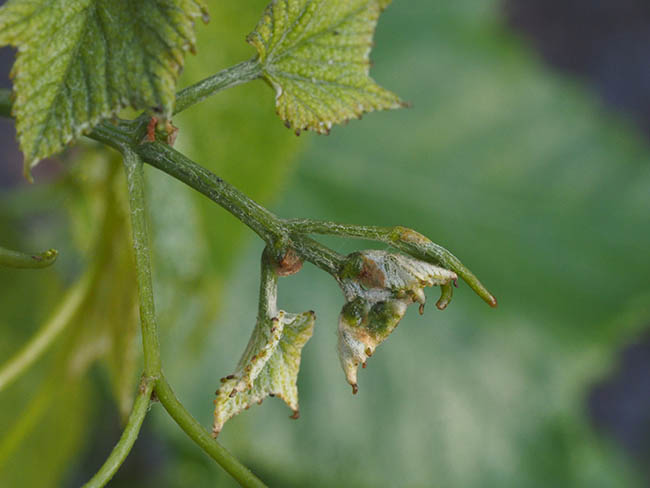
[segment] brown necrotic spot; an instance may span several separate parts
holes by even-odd
[[[289,276],[295,274],[301,270],[303,264],[303,260],[301,258],[294,249],[289,248],[284,255],[276,264],[276,273],[280,276]]]

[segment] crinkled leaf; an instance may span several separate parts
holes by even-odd
[[[255,402],[260,402],[269,395],[278,395],[294,412],[294,419],[298,414],[298,402],[297,379],[301,358],[301,350],[312,335],[315,318],[313,311],[295,315],[281,311],[272,319],[264,318],[259,320],[234,374],[222,379],[222,384],[217,393],[213,433],[218,434],[227,420],[246,409]]]
[[[424,286],[447,285],[458,277],[454,272],[404,255],[375,250],[371,250],[350,254],[341,272],[341,285],[347,301],[340,314],[338,332],[338,344],[339,358],[347,380],[353,388],[353,393],[357,393],[357,371],[360,364],[365,367],[366,361],[398,325],[406,312],[407,306],[415,302],[420,303],[422,313],[426,298],[423,291]]]
[[[363,113],[376,110],[398,108],[404,105],[397,96],[381,87],[369,77],[370,53],[374,31],[379,15],[391,0],[275,0],[267,8],[255,31],[249,35],[248,40],[257,49],[265,78],[276,91],[276,107],[279,115],[288,127],[293,127],[298,134],[301,130],[311,130],[321,133],[328,133],[332,125],[360,117]]]
[[[168,117],[172,112],[177,78],[182,68],[185,50],[192,49],[194,42],[194,20],[206,13],[199,0],[146,0],[142,1],[72,0],[38,0],[32,1],[10,0],[0,11],[0,45],[13,45],[19,49],[13,70],[15,99],[14,112],[19,140],[26,159],[26,172],[41,159],[59,151],[69,142],[125,106],[130,105],[136,108],[158,107]]]

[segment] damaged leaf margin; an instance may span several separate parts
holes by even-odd
[[[278,275],[265,252],[262,261],[262,277],[260,289],[260,309],[257,322],[247,346],[234,373],[221,379],[221,385],[216,392],[213,432],[213,436],[217,436],[227,421],[255,403],[260,403],[268,396],[279,396],[293,411],[292,418],[297,419],[299,414],[297,379],[300,367],[302,349],[312,335],[315,321],[315,313],[311,311],[299,314],[295,314],[276,309]]]
[[[104,2],[97,0],[10,0],[0,8],[0,46],[11,45],[17,48],[17,56],[11,73],[14,85],[12,113],[15,117],[17,134],[25,159],[25,176],[30,179],[30,169],[42,159],[58,152],[105,119],[116,115],[119,110],[127,106],[137,109],[155,109],[165,118],[171,118],[174,104],[176,84],[184,63],[185,52],[194,50],[195,39],[194,26],[198,18],[209,19],[203,0],[144,0],[140,2]]]
[[[441,267],[400,254],[371,250],[350,254],[340,273],[340,283],[346,299],[339,318],[338,335],[338,346],[339,358],[347,380],[355,394],[358,390],[357,374],[359,365],[365,367],[367,359],[373,355],[376,349],[396,328],[406,312],[408,305],[416,302],[420,304],[420,313],[423,313],[426,300],[423,289],[426,286],[442,285],[442,293],[437,305],[439,309],[444,309],[451,299],[451,283],[457,280],[456,273]]]
[[[274,0],[267,8],[256,28],[246,39],[257,49],[265,80],[276,90],[276,111],[287,127],[293,129],[298,136],[304,129],[327,135],[333,125],[343,123],[353,118],[360,118],[364,112],[400,108],[406,105],[397,95],[381,87],[369,76],[370,62],[369,55],[373,45],[373,37],[378,18],[392,0]]]

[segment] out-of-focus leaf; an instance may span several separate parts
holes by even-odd
[[[69,368],[69,362],[64,358],[59,357],[53,365],[49,365],[49,372],[46,364],[42,364],[38,369],[40,373],[46,373],[39,386],[31,395],[16,395],[11,391],[0,399],[3,416],[11,416],[11,421],[0,440],[0,486],[51,487],[61,486],[61,480],[69,471],[71,461],[78,453],[85,439],[88,430],[90,398],[93,391],[91,385],[81,376]],[[34,469],[34,462],[38,462],[38,469]]]
[[[209,260],[206,232],[202,226],[196,202],[190,190],[163,174],[152,170],[147,172],[149,209],[151,226],[155,300],[159,326],[163,339],[163,344],[170,344],[173,350],[165,353],[166,363],[173,367],[171,362],[175,356],[182,361],[202,349],[204,329],[214,315],[219,303],[220,290],[213,277],[205,269]]]
[[[71,353],[73,363],[80,371],[84,371],[98,359],[107,370],[110,386],[120,413],[124,420],[130,411],[141,365],[140,360],[141,347],[137,337],[139,318],[137,307],[137,292],[134,261],[130,236],[130,222],[125,180],[119,157],[108,151],[88,148],[76,158],[70,178],[77,191],[74,198],[68,203],[79,241],[78,245],[88,253],[88,266],[98,266],[98,277],[95,281],[80,317],[84,325],[77,340],[77,346]],[[83,226],[94,225],[94,230],[89,233]]]
[[[345,122],[352,118],[360,118],[363,113],[377,110],[399,108],[404,105],[396,95],[378,85],[369,76],[370,61],[369,57],[375,27],[380,14],[392,0],[273,0],[266,10],[255,30],[248,37],[248,41],[257,49],[265,78],[276,91],[276,106],[278,114],[289,128],[294,128],[297,135],[304,129],[323,134],[329,133],[332,125]]]
[[[0,393],[0,486],[33,486],[58,487],[83,443],[88,429],[90,398],[93,388],[83,378],[70,370],[68,354],[70,341],[69,334],[66,339],[57,341],[54,350],[38,361],[19,381]],[[50,268],[39,273],[39,279],[26,277],[23,281],[24,270],[0,270],[0,337],[0,365],[25,343],[55,306],[62,293],[60,269]],[[4,218],[0,218],[0,227],[10,230],[4,235],[18,246],[35,246],[25,229],[39,220],[33,216],[21,216],[22,236],[11,235],[20,227],[14,220],[9,226]],[[46,236],[56,243],[70,237],[59,229],[55,233]],[[63,269],[68,265],[65,258],[59,263]],[[39,226],[45,235],[48,227]],[[38,460],[38,469],[33,469],[35,460]]]
[[[25,158],[25,172],[41,159],[60,151],[68,143],[127,105],[143,109],[157,106],[167,117],[172,114],[176,83],[184,62],[184,51],[194,47],[194,21],[206,13],[199,0],[149,0],[142,2],[105,2],[97,0],[34,1],[10,0],[0,11],[0,45],[13,45],[19,49],[13,72],[15,92],[14,111],[17,132]]]

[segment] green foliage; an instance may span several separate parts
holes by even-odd
[[[135,286],[131,247],[125,237],[129,232],[124,196],[124,180],[118,172],[115,159],[106,152],[86,149],[70,162],[69,174],[57,186],[57,193],[67,195],[63,202],[48,194],[46,200],[57,202],[50,220],[58,223],[48,235],[64,251],[56,266],[40,272],[58,272],[71,281],[81,259],[89,265],[85,273],[93,276],[82,289],[80,311],[68,318],[52,352],[38,363],[33,375],[27,375],[0,392],[0,430],[7,433],[0,445],[0,486],[59,486],[71,463],[87,440],[88,428],[93,409],[93,397],[100,394],[100,389],[87,380],[93,366],[99,365],[100,376],[107,379],[107,390],[114,394],[110,409],[125,417],[130,409],[138,376],[140,352],[136,342],[137,324],[136,306],[137,292]],[[47,299],[48,293],[55,292],[62,303],[61,285],[48,274],[31,283],[31,293],[26,294],[21,283],[2,267],[0,271],[2,321],[0,331],[7,347],[0,350],[2,364],[27,342],[28,336],[14,334],[21,327],[33,333],[38,322],[46,323],[47,316],[60,304]],[[38,196],[22,192],[17,194],[19,207]],[[36,471],[25,468],[37,458],[43,459]],[[21,218],[28,220],[43,218],[27,211]],[[27,239],[21,246],[35,245]],[[38,317],[31,317],[31,310],[38,311]],[[15,285],[18,295],[10,292]],[[2,228],[15,227],[9,223]]]
[[[257,49],[265,78],[276,91],[276,107],[279,116],[298,134],[304,129],[324,134],[329,133],[332,125],[345,122],[352,118],[360,118],[363,113],[375,110],[398,108],[404,105],[397,96],[376,84],[369,76],[370,61],[369,57],[375,26],[379,16],[391,0],[274,0],[268,7],[257,27],[248,37],[248,41]]]
[[[478,266],[504,299],[497,313],[473,306],[462,287],[455,300],[462,305],[437,316],[435,328],[404,315],[399,332],[392,329],[405,313],[404,302],[423,301],[422,290],[439,270],[409,272],[385,290],[375,285],[377,275],[352,267],[342,280],[360,279],[359,286],[348,284],[343,318],[357,317],[374,334],[372,347],[391,333],[392,345],[367,364],[362,395],[351,397],[335,365],[339,291],[311,267],[282,283],[283,309],[301,309],[306,302],[319,313],[321,326],[301,365],[300,386],[303,415],[300,423],[275,422],[287,413],[271,401],[265,411],[232,419],[220,438],[274,485],[285,486],[634,486],[638,480],[618,452],[593,434],[583,415],[587,389],[611,363],[614,350],[650,319],[647,260],[640,259],[650,244],[646,220],[650,201],[647,151],[621,125],[602,121],[602,114],[577,88],[542,71],[500,27],[494,5],[473,0],[436,4],[416,0],[386,19],[393,37],[379,35],[379,74],[416,102],[416,109],[366,122],[343,134],[316,142],[292,184],[285,182],[299,145],[276,123],[260,82],[241,87],[178,116],[179,148],[260,201],[279,196],[285,186],[292,189],[280,206],[281,214],[381,224],[404,224],[451,243],[460,256]],[[39,272],[37,281],[16,270],[0,269],[0,364],[25,342],[81,267],[95,262],[100,278],[90,289],[82,317],[74,321],[39,367],[0,396],[0,486],[58,486],[91,431],[91,408],[105,417],[108,406],[92,405],[97,383],[106,382],[123,414],[133,396],[139,354],[135,349],[135,288],[123,178],[116,176],[117,163],[102,152],[82,151],[79,161],[52,190],[21,190],[0,203],[1,244],[20,249],[40,249],[46,236],[62,251],[55,267]],[[184,402],[207,425],[216,371],[231,367],[247,338],[259,248],[237,259],[243,240],[242,224],[161,173],[148,172],[158,314],[161,322],[165,371]],[[357,115],[359,96],[364,108],[401,103],[368,78],[368,48],[379,12],[388,2],[286,1],[271,4],[253,36],[266,77],[279,94],[277,111],[296,129],[323,131],[328,125]],[[234,377],[223,382],[218,399],[218,428],[232,415],[270,393],[279,393],[297,411],[297,364],[313,326],[313,316],[277,313],[260,319]],[[184,82],[191,83],[221,67],[251,56],[243,38],[262,8],[261,1],[214,5],[214,25],[200,32],[199,56],[187,65]],[[229,482],[178,439],[152,477],[151,486],[210,486]],[[28,218],[31,208],[70,207],[69,226],[58,213],[51,229],[35,226],[43,236],[18,236],[16,221]],[[323,61],[351,84],[327,94],[331,81]],[[42,5],[12,0],[0,16]],[[156,422],[166,441],[177,439],[178,426]],[[451,272],[442,269],[443,305],[447,304]],[[86,11],[64,11],[73,31]],[[223,320],[212,320],[222,290],[225,294]],[[100,360],[96,381],[87,381],[88,370]],[[62,4],[56,1],[35,15],[37,20]],[[358,294],[373,302],[354,309]],[[172,50],[191,41],[191,30]],[[365,347],[354,358],[367,361]],[[174,11],[184,23],[192,16]],[[398,308],[385,309],[386,297]],[[39,458],[39,471],[28,468]],[[126,8],[101,3],[103,9]]]
[[[60,482],[68,473],[71,461],[78,455],[86,441],[91,401],[92,385],[79,371],[65,370],[70,365],[63,357],[39,369],[42,381],[36,384],[30,395],[3,392],[2,415],[6,420],[11,422],[3,432],[0,442],[0,486],[43,487],[47,488],[60,486]],[[34,469],[34,461],[38,459],[38,469]],[[13,399],[16,403],[7,402]]]
[[[87,376],[86,363],[81,367],[69,334],[57,342],[56,350],[42,358],[29,373],[0,393],[0,486],[51,487],[60,486],[61,479],[67,475],[72,460],[78,456],[86,442],[89,426],[92,421],[92,398],[95,392]],[[20,248],[30,248],[42,244],[41,238],[55,243],[65,254],[54,267],[38,271],[37,278],[29,271],[0,268],[0,364],[2,364],[25,344],[56,306],[64,287],[62,271],[70,265],[68,253],[70,236],[60,224],[60,215],[51,209],[45,215],[42,210],[48,206],[43,204],[38,214],[28,210],[30,200],[40,200],[41,196],[29,192],[13,203],[26,202],[19,207],[9,204],[4,198],[0,198],[0,227],[4,241]],[[25,231],[24,220],[33,222],[45,218],[52,223],[51,227],[43,226],[37,236]],[[49,194],[45,201],[61,203],[54,195]],[[34,469],[34,461],[38,459],[38,469]]]
[[[198,0],[156,0],[116,2],[103,0],[78,0],[36,1],[10,0],[0,11],[0,45],[11,44],[19,49],[13,72],[14,84],[14,112],[19,139],[24,153],[26,174],[41,159],[56,153],[107,117],[115,115],[121,108],[130,105],[138,109],[158,108],[166,117],[171,116],[174,102],[176,81],[184,63],[184,51],[194,47],[194,20],[207,14]]]

